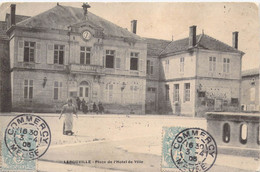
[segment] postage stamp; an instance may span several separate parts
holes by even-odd
[[[162,161],[161,165],[162,171],[184,171],[182,172],[191,171],[202,171],[204,172],[209,170],[214,164],[217,157],[217,145],[213,137],[206,131],[200,128],[194,128],[172,127],[164,127],[163,130],[162,157]]]
[[[5,130],[4,136],[4,140],[5,144],[2,144],[2,152],[3,170],[34,170],[36,165],[35,160],[45,154],[49,147],[51,142],[51,132],[49,127],[47,123],[40,117],[35,115],[29,114],[22,114],[12,119]]]

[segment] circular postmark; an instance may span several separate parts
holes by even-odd
[[[217,146],[215,141],[213,137],[206,131],[202,129],[198,128],[190,128],[183,130],[178,134],[177,134],[172,143],[171,148],[171,157],[173,161],[173,162],[178,169],[184,172],[189,171],[204,171],[204,172],[208,170],[212,167],[215,162],[217,155]]]
[[[12,120],[10,122],[7,127],[5,131],[5,136],[4,138],[6,146],[7,147],[9,151],[13,156],[26,160],[32,160],[37,159],[43,155],[45,154],[45,153],[48,149],[51,142],[51,132],[49,127],[45,121],[40,117],[35,115],[27,114],[23,114],[16,117]]]

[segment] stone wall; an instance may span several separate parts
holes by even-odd
[[[9,112],[11,109],[11,92],[10,81],[10,77],[9,52],[9,42],[6,40],[0,40],[0,112]]]

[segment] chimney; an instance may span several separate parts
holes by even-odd
[[[232,44],[233,48],[238,49],[238,32],[236,31],[237,32],[233,32],[232,35],[232,42],[233,46]]]
[[[195,46],[196,44],[196,26],[194,25],[192,26],[190,26],[189,39],[189,47],[191,48]]]
[[[11,9],[10,13],[11,15],[11,26],[16,24],[15,20],[15,16],[16,6],[15,4],[12,4],[10,5]]]
[[[131,32],[135,34],[136,34],[137,28],[137,20],[132,20],[131,23]]]

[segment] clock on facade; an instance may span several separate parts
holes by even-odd
[[[83,33],[82,31],[82,36],[85,40],[89,40],[91,37],[92,36],[90,32],[88,31],[84,31]]]

